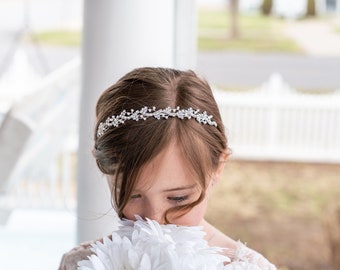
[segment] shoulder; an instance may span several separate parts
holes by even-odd
[[[240,264],[252,265],[257,267],[262,270],[275,270],[277,269],[274,264],[273,264],[266,259],[263,255],[252,249],[248,247],[239,241],[238,240],[236,248],[232,250],[229,250],[228,254],[229,256],[232,260],[231,265],[235,264],[236,265],[242,263]]]
[[[92,241],[90,242],[82,243],[82,244],[74,248],[68,252],[63,255],[59,266],[58,270],[76,270],[77,268],[77,264],[79,261],[87,259],[87,257],[91,255],[92,253],[91,248],[91,244],[95,243]]]

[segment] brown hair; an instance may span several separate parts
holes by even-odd
[[[123,217],[122,212],[130,197],[141,169],[174,139],[180,147],[183,158],[187,163],[191,173],[196,176],[201,192],[200,197],[194,202],[190,204],[173,208],[169,210],[175,213],[185,213],[200,202],[205,197],[206,181],[207,177],[217,168],[220,154],[227,149],[227,142],[218,108],[210,87],[206,81],[200,78],[192,71],[182,71],[166,68],[154,68],[146,67],[136,69],[123,76],[119,81],[103,92],[97,103],[96,109],[97,123],[95,131],[95,143],[93,153],[99,168],[103,173],[112,176],[111,190],[113,199],[113,204],[119,216]],[[131,109],[138,110],[145,106],[160,109],[168,107],[174,108],[178,106],[183,109],[192,108],[204,111],[213,116],[213,120],[217,122],[217,127],[201,124],[193,120],[184,120],[173,118],[158,120],[151,118],[141,121],[128,121],[117,127],[111,127],[101,136],[97,138],[96,134],[99,124],[111,116],[120,114],[123,110],[130,111]]]

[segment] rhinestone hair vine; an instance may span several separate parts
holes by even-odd
[[[217,127],[217,123],[211,120],[213,116],[212,115],[208,115],[206,111],[202,112],[201,113],[199,109],[195,110],[191,108],[185,109],[181,109],[180,107],[172,108],[168,107],[164,109],[156,109],[156,107],[148,108],[150,107],[144,107],[139,110],[135,110],[131,109],[129,112],[124,110],[118,115],[114,115],[107,118],[105,122],[101,122],[98,127],[97,134],[97,138],[101,137],[110,127],[117,127],[125,123],[125,121],[132,120],[134,121],[145,120],[148,118],[153,117],[158,120],[163,119],[167,119],[171,117],[175,117],[181,119],[189,119],[194,118],[199,124],[205,124]]]

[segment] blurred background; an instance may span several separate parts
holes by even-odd
[[[196,49],[193,68],[211,83],[220,108],[233,154],[227,166],[222,180],[217,187],[209,208],[207,218],[220,229],[235,239],[239,239],[264,254],[281,269],[301,270],[340,269],[340,51],[340,0],[196,0],[190,14],[195,14],[194,36]],[[79,128],[82,86],[82,60],[84,53],[84,4],[82,0],[0,0],[0,249],[1,269],[34,269],[57,268],[62,255],[79,242],[77,222],[82,218],[77,209],[80,189],[77,183]],[[97,219],[104,213],[97,213]]]

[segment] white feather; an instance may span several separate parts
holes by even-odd
[[[222,248],[216,247],[210,247],[204,237],[205,234],[200,227],[193,227],[170,225],[161,225],[155,221],[142,219],[138,216],[135,222],[124,220],[118,230],[112,233],[112,240],[107,237],[103,238],[103,242],[97,242],[93,244],[91,249],[94,254],[88,257],[88,260],[83,260],[78,263],[78,270],[151,270],[209,270],[213,269],[234,270],[262,270],[253,263],[237,261],[231,262],[230,258],[221,254]]]

